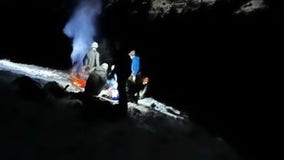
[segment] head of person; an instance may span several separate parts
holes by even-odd
[[[149,77],[146,76],[141,78],[143,79],[141,80],[142,84],[143,85],[147,85],[149,82]]]
[[[96,49],[98,48],[98,43],[97,42],[93,42],[91,46],[91,48]]]
[[[135,54],[135,50],[133,50],[127,55],[129,55],[131,59],[135,56],[136,52]]]
[[[104,63],[101,65],[105,72],[106,71],[108,70],[108,64],[106,63]]]

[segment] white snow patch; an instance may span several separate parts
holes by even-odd
[[[69,79],[70,75],[71,74],[65,71],[62,71],[54,69],[47,68],[34,65],[23,64],[19,63],[15,63],[4,59],[5,60],[0,60],[0,70],[9,71],[15,73],[20,74],[31,77],[32,78],[45,81],[46,82],[52,81],[56,81],[58,83],[63,87],[64,87],[68,85],[70,86],[67,89],[68,92],[78,92],[83,91],[83,89],[73,85],[70,81]]]

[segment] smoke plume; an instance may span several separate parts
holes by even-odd
[[[95,38],[97,34],[96,26],[97,24],[97,18],[98,16],[101,12],[101,0],[79,0],[79,2],[74,11],[73,14],[69,20],[66,24],[63,30],[63,31],[68,37],[72,39],[72,44],[73,50],[72,48],[71,58],[73,66],[77,68],[82,66],[82,62],[84,57],[86,53],[89,49],[92,42],[95,41]]]

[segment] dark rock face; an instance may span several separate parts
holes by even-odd
[[[165,102],[179,106],[193,115],[194,119],[218,135],[223,135],[243,153],[253,157],[260,150],[266,150],[258,142],[261,137],[262,126],[257,122],[262,120],[261,114],[266,112],[261,109],[255,110],[254,106],[266,108],[272,100],[270,87],[271,75],[270,71],[277,68],[272,62],[274,58],[268,53],[277,53],[277,40],[283,33],[283,14],[278,6],[267,1],[235,1],[231,0],[201,1],[187,1],[183,4],[171,1],[154,0],[141,12],[137,11],[141,4],[137,2],[136,7],[123,8],[118,7],[121,1],[105,10],[104,22],[106,27],[104,31],[119,44],[121,53],[126,53],[135,47],[141,55],[141,59],[145,61],[146,68],[150,70],[151,86],[152,90],[151,94]],[[271,42],[267,42],[268,38]]]
[[[113,159],[114,157],[120,159],[162,159],[166,160],[171,159],[188,159],[186,158],[207,160],[216,159],[242,160],[241,156],[223,140],[212,136],[201,127],[195,125],[190,121],[184,121],[172,118],[155,112],[143,113],[132,107],[127,116],[121,117],[117,107],[107,102],[79,93],[74,94],[68,93],[64,93],[68,96],[61,96],[62,89],[57,83],[49,82],[43,90],[40,86],[36,91],[41,90],[47,91],[49,95],[44,101],[29,100],[23,95],[16,96],[11,86],[15,84],[25,84],[26,88],[21,88],[25,92],[38,83],[29,77],[24,77],[18,79],[14,82],[4,86],[0,80],[1,97],[0,106],[0,122],[2,129],[0,159],[39,159],[56,159],[64,157],[71,159],[77,159],[78,156],[82,157],[98,159]],[[73,100],[81,100],[83,106],[74,105],[74,103],[69,103]],[[0,79],[6,73],[1,72]]]
[[[43,100],[46,95],[44,91],[43,92],[42,87],[40,83],[27,76],[22,76],[18,78],[16,78],[13,82],[12,80],[11,86],[15,88],[16,94],[17,92],[20,97],[23,97],[27,99],[36,101],[41,100]]]
[[[230,0],[187,0],[182,1],[158,0],[147,1],[137,0],[110,0],[105,2],[98,29],[101,37],[113,42],[110,46],[114,61],[119,63],[119,80],[121,84],[125,82],[128,72],[129,58],[125,55],[135,47],[140,54],[146,70],[150,71],[152,95],[164,102],[178,106],[191,113],[196,121],[208,128],[218,135],[223,135],[246,154],[258,153],[264,149],[259,140],[263,138],[263,118],[267,113],[275,93],[269,88],[278,88],[274,82],[274,75],[280,63],[274,62],[278,57],[273,55],[279,52],[278,44],[283,32],[283,17],[282,4],[278,5],[266,0],[242,0],[238,1]],[[21,1],[17,0],[11,1],[1,1],[0,17],[4,19],[0,31],[3,41],[1,48],[1,58],[6,54],[26,62],[64,67],[68,66],[71,47],[70,43],[61,31],[70,14],[75,4],[69,4],[71,9],[63,5],[68,0],[63,0],[40,2],[40,7],[33,1]],[[19,24],[18,19],[26,19],[25,23]],[[124,91],[125,85],[120,85],[120,89]],[[18,14],[7,16],[11,12]],[[26,37],[33,39],[27,42]],[[15,37],[20,39],[15,42]]]
[[[269,7],[265,0],[253,0],[249,1],[243,0],[238,1],[224,0],[131,0],[127,1],[117,0],[110,0],[105,3],[105,9],[113,7],[117,5],[125,5],[127,8],[126,12],[133,15],[137,14],[141,14],[141,10],[148,14],[149,18],[152,19],[159,17],[162,18],[166,17],[168,15],[173,13],[178,15],[179,14],[183,15],[189,13],[200,10],[205,8],[209,9],[217,7],[221,5],[225,5],[230,8],[232,7],[230,11],[232,15],[236,12],[238,14],[242,13],[249,14],[255,11],[265,9]]]

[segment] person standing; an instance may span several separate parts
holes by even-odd
[[[93,42],[91,46],[91,48],[85,56],[83,60],[83,65],[84,69],[87,73],[91,73],[94,68],[99,66],[101,65],[100,62],[100,54],[97,50],[98,46],[98,43],[97,42]]]
[[[138,101],[138,94],[137,96],[138,89],[137,82],[136,82],[138,74],[139,74],[140,70],[140,57],[136,55],[136,52],[137,51],[133,50],[128,54],[131,60],[131,73],[126,83],[126,88],[127,100],[130,102],[137,103]]]
[[[135,81],[137,76],[140,71],[140,57],[136,55],[136,51],[134,50],[133,50],[128,54],[131,60],[131,73],[129,79],[133,81],[134,83]]]

